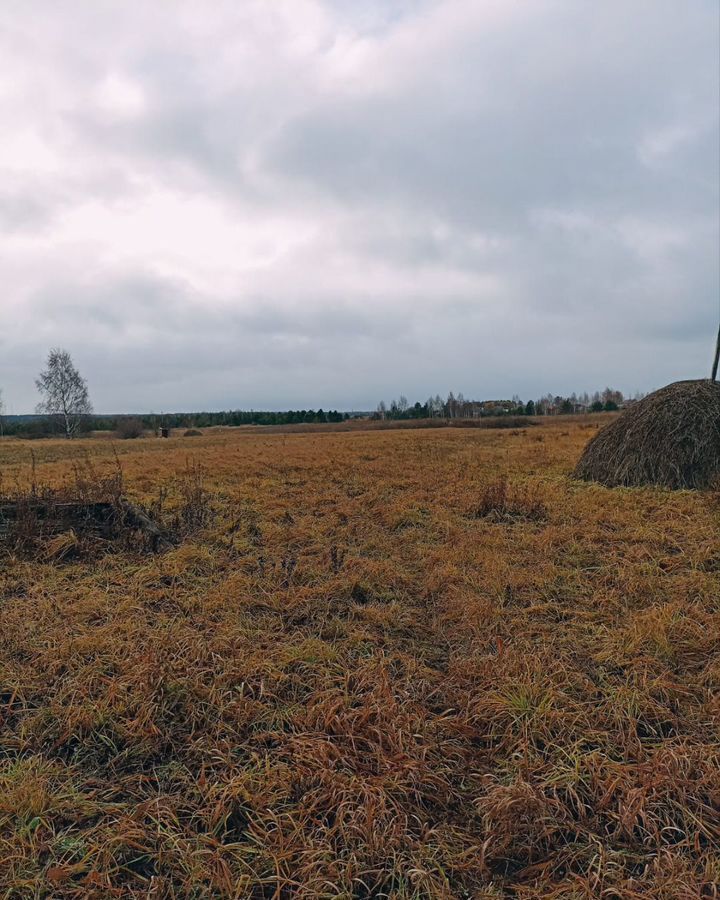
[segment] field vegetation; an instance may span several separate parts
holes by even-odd
[[[45,441],[33,444],[0,440],[2,493],[66,487],[85,477],[122,479],[122,493],[168,528],[173,545],[163,552],[102,539],[77,541],[73,553],[54,553],[52,545],[0,547],[0,898],[125,898],[681,898],[717,897],[720,876],[720,500],[715,492],[608,489],[569,476],[599,420],[548,419],[539,427],[290,433],[217,432],[166,439]]]

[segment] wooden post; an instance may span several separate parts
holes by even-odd
[[[719,328],[714,360],[711,377],[712,382],[717,380],[718,364],[720,360],[720,330]]]

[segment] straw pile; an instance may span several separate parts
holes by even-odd
[[[575,477],[598,482],[610,487],[625,486],[658,485],[676,489],[709,487],[720,478],[720,383],[707,379],[675,382],[653,393],[629,407],[614,421],[598,433],[588,444],[575,470]]]

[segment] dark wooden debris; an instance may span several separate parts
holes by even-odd
[[[148,538],[152,548],[156,552],[171,549],[172,544],[156,523],[141,509],[125,500],[121,500],[119,504],[122,515],[124,526],[139,530]]]
[[[116,539],[129,530],[142,533],[151,549],[156,552],[170,549],[173,545],[161,528],[139,507],[123,499],[116,502],[79,502],[24,498],[18,501],[0,500],[0,542],[11,542],[23,537],[46,538],[72,530],[79,536],[90,536],[110,540]]]

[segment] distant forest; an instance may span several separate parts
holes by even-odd
[[[348,419],[365,417],[394,420],[440,418],[480,418],[488,416],[538,416],[619,410],[639,399],[640,394],[631,399],[624,397],[621,391],[607,388],[592,394],[573,394],[567,397],[549,394],[536,400],[522,401],[518,395],[509,400],[468,400],[460,393],[450,392],[444,400],[438,395],[412,404],[403,396],[388,403],[381,401],[374,412],[344,412],[320,409],[277,411],[234,410],[215,412],[173,413],[105,416],[91,415],[83,417],[79,431],[86,433],[93,431],[128,432],[131,424],[138,433],[143,430],[204,428],[213,426],[282,425],[313,423],[337,423]],[[49,417],[36,415],[32,416],[4,416],[0,422],[0,433],[28,438],[49,436],[60,431],[58,422]]]
[[[93,431],[125,431],[130,421],[140,430],[149,430],[185,428],[200,428],[214,426],[275,425],[341,422],[352,417],[349,412],[314,410],[292,410],[283,412],[242,410],[216,412],[170,413],[139,415],[120,415],[112,416],[90,415],[83,417],[79,431],[86,434]],[[61,432],[60,423],[49,417],[37,415],[33,416],[7,416],[3,418],[2,427],[3,434],[29,438],[47,436]]]
[[[429,398],[423,403],[417,402],[410,404],[404,395],[388,403],[381,401],[373,414],[374,419],[471,418],[508,415],[519,416],[538,416],[562,414],[578,414],[591,412],[616,411],[641,398],[640,394],[626,399],[621,391],[607,387],[602,391],[598,391],[591,395],[587,393],[564,396],[548,394],[538,399],[525,402],[516,394],[511,400],[467,400],[462,393],[455,394],[451,391],[444,401],[439,395]]]

